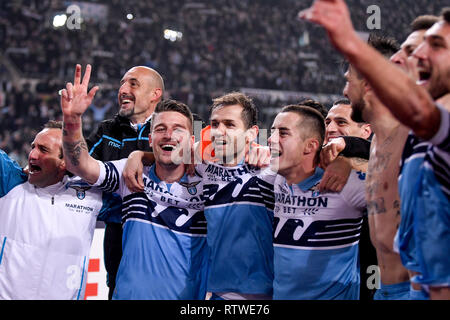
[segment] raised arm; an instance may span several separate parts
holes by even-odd
[[[100,173],[100,169],[97,161],[89,155],[88,148],[83,136],[82,129],[82,116],[91,103],[99,86],[93,87],[88,93],[88,88],[91,71],[91,65],[87,65],[82,82],[81,81],[81,66],[77,64],[75,70],[74,83],[67,83],[66,88],[61,91],[61,105],[63,116],[63,152],[67,170],[80,177],[89,183],[94,184],[97,180]]]
[[[408,75],[386,59],[374,49],[360,39],[352,25],[349,12],[344,0],[315,0],[311,8],[299,12],[299,17],[319,24],[325,28],[332,43],[362,75],[368,82],[378,97],[390,110],[399,121],[413,130],[417,136],[427,139],[436,134],[440,123],[440,112],[435,106],[430,94],[422,87],[418,86]]]

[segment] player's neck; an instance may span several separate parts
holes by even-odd
[[[385,137],[390,136],[392,130],[398,128],[401,124],[383,104],[379,103],[373,110],[374,111],[370,121],[371,128],[374,133],[380,140],[384,140]]]
[[[290,185],[297,184],[314,175],[317,166],[313,164],[313,161],[303,161],[302,165],[297,166],[288,171],[283,174],[282,174],[285,178],[288,185]]]
[[[176,165],[167,165],[156,162],[155,165],[155,173],[158,178],[162,181],[169,183],[177,182],[178,181],[182,178],[185,173],[185,168],[184,164]]]
[[[243,162],[245,158],[245,153],[241,153],[243,154],[233,156],[233,159],[227,159],[227,158],[222,160],[221,165],[225,167],[233,167],[237,166]]]

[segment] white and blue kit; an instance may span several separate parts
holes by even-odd
[[[169,184],[159,179],[156,175],[154,165],[150,167],[144,167],[144,177],[145,191],[140,193],[132,193],[121,179],[123,169],[126,163],[126,159],[104,163],[100,162],[100,175],[95,185],[106,191],[118,193],[123,198],[122,207],[123,239],[122,244],[123,253],[116,279],[116,286],[112,299],[131,299],[135,300],[146,299],[169,300],[182,299],[186,300],[205,299],[206,293],[206,281],[208,269],[208,250],[206,240],[206,223],[203,212],[204,204],[202,195],[203,189],[202,179],[197,176],[184,175],[180,181]]]
[[[450,286],[450,256],[448,252],[450,241],[450,142],[450,113],[441,106],[437,106],[441,113],[441,122],[438,131],[433,138],[427,141],[418,138],[411,132],[406,142],[401,161],[401,173],[399,177],[399,190],[401,202],[401,222],[397,234],[396,241],[402,261],[406,268],[421,273],[411,280],[424,285],[445,286]]]
[[[89,254],[98,214],[102,211],[103,205],[102,193],[77,178],[64,177],[62,181],[44,188],[38,188],[27,182],[27,177],[19,166],[0,149],[0,299],[41,299],[50,300],[83,299],[89,260]]]
[[[365,207],[364,179],[365,175],[352,170],[347,183],[340,193],[328,193],[322,194],[316,189],[323,175],[323,169],[316,168],[315,173],[298,184],[288,185],[284,177],[277,175],[274,184],[275,205],[274,215],[274,299],[305,299],[309,300],[326,299],[343,299],[348,300],[359,299],[360,278],[358,246]]]
[[[234,167],[226,167],[211,163],[207,163],[195,166],[204,179],[205,215],[208,225],[207,239],[210,250],[210,271],[208,279],[208,291],[215,293],[238,293],[242,294],[272,296],[273,268],[273,247],[272,238],[273,216],[273,194],[272,185],[265,182],[259,183],[256,175],[261,171],[246,164],[242,164]]]

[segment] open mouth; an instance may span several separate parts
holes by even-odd
[[[214,145],[218,147],[223,146],[225,146],[227,144],[226,140],[219,140],[215,139],[214,141]]]
[[[165,144],[163,145],[161,145],[161,149],[168,152],[174,151],[176,147],[175,145]]]
[[[42,171],[41,167],[38,166],[33,164],[30,164],[29,167],[29,172],[30,174],[34,174],[38,173]]]
[[[126,105],[131,103],[134,102],[134,97],[128,96],[122,96],[124,97],[120,97],[120,104],[122,105]]]
[[[421,82],[425,82],[429,80],[431,76],[431,72],[427,71],[420,71],[419,74],[419,81]]]

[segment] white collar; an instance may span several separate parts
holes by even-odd
[[[150,115],[143,123],[133,124],[130,120],[130,124],[132,128],[136,131],[140,130],[141,127],[151,119],[152,115]]]

